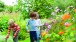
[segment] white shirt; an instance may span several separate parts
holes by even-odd
[[[42,26],[40,19],[36,19],[38,20],[35,20],[35,26],[39,27],[38,28],[38,30],[40,30],[40,26]]]
[[[40,19],[36,19],[38,20],[35,20],[35,26],[42,26]]]

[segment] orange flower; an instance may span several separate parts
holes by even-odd
[[[71,28],[71,30],[75,30],[75,28]]]
[[[64,14],[62,17],[62,20],[66,20],[71,17],[69,13],[68,14]]]
[[[65,34],[63,33],[65,32],[61,31],[57,34],[60,35]]]
[[[46,42],[49,42],[50,38],[46,38]]]
[[[46,32],[44,30],[41,34],[41,36],[45,36],[46,34]]]
[[[76,9],[74,9],[74,12],[76,12]]]

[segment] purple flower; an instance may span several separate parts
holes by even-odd
[[[48,34],[48,29],[46,29],[45,30]]]
[[[48,24],[47,29],[50,29],[51,27],[51,25],[49,25]]]

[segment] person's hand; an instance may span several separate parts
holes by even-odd
[[[7,42],[7,38],[3,39]]]
[[[7,36],[5,37],[6,41],[9,37]]]
[[[15,36],[12,37],[15,38]]]

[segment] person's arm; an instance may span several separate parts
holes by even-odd
[[[11,28],[9,26],[8,28],[8,32],[6,38],[7,40],[9,37]]]
[[[28,24],[29,26],[29,19],[26,25],[26,27],[27,33],[29,31]]]
[[[17,28],[16,32],[15,32],[13,37],[15,38],[16,37],[19,30],[20,30],[19,26],[14,27]]]
[[[37,27],[38,26],[44,26],[41,24],[41,20],[39,18],[38,23]]]

